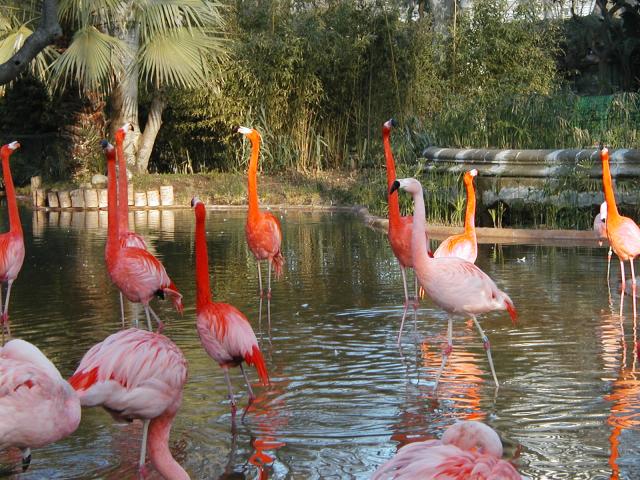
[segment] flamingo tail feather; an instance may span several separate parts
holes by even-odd
[[[257,345],[254,345],[251,353],[247,354],[244,358],[247,364],[252,365],[255,367],[261,382],[265,386],[269,384],[269,379],[267,370],[265,362],[262,354]]]

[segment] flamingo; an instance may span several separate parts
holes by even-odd
[[[229,368],[239,366],[247,386],[250,406],[255,397],[242,362],[255,366],[263,386],[269,383],[267,369],[254,332],[246,317],[232,305],[213,301],[210,287],[207,246],[205,232],[205,225],[206,211],[203,202],[195,196],[191,203],[194,208],[196,220],[195,250],[196,256],[196,279],[197,297],[196,310],[197,316],[196,327],[203,347],[210,357],[219,364],[223,371],[231,404],[232,415],[235,415],[236,405],[229,375]]]
[[[476,325],[484,344],[496,388],[499,387],[493,364],[489,340],[477,320],[476,315],[495,310],[507,310],[514,322],[517,317],[517,313],[513,303],[507,294],[499,289],[490,277],[474,264],[457,257],[430,258],[426,253],[425,222],[425,210],[422,187],[419,181],[413,178],[406,178],[394,181],[391,192],[401,188],[412,195],[415,204],[412,240],[412,247],[414,266],[419,282],[427,294],[437,305],[448,313],[448,345],[443,351],[442,362],[435,382],[434,393],[437,389],[437,385],[452,348],[452,316],[458,314],[470,316]]]
[[[602,246],[603,240],[607,238],[606,227],[607,207],[607,203],[605,200],[600,206],[600,211],[594,219],[593,228],[597,235],[599,240],[598,241],[599,245]],[[608,258],[607,269],[607,281],[609,281],[610,268],[610,264],[612,255],[612,249],[610,245],[609,247],[607,257]]]
[[[113,334],[91,348],[84,356],[69,382],[76,391],[83,407],[101,406],[117,420],[131,421],[137,419],[143,420],[143,433],[139,463],[140,472],[144,474],[145,457],[148,446],[151,461],[156,470],[166,479],[174,480],[189,479],[188,473],[173,459],[168,446],[170,430],[182,400],[183,388],[187,378],[187,362],[181,350],[167,337],[157,333],[131,327]]]
[[[10,447],[19,447],[22,452],[22,467],[24,472],[28,469],[31,459],[31,448],[38,448],[59,440],[73,433],[78,427],[81,416],[80,401],[75,391],[62,377],[51,361],[35,346],[23,340],[13,339],[0,348],[0,419],[0,450]]]
[[[105,259],[109,275],[112,281],[129,301],[142,304],[145,311],[149,330],[152,329],[150,317],[150,312],[157,322],[160,331],[164,324],[148,304],[155,294],[163,299],[165,295],[170,297],[177,311],[181,313],[183,309],[182,302],[182,296],[167,274],[164,265],[149,252],[141,248],[122,246],[119,229],[115,177],[115,148],[104,139],[101,143],[107,159],[108,179],[108,235],[105,253]]]
[[[246,136],[251,141],[252,149],[248,173],[248,215],[245,229],[246,239],[249,247],[257,261],[260,296],[263,296],[262,280],[260,263],[263,259],[268,261],[268,283],[267,298],[271,299],[271,269],[274,269],[276,278],[281,278],[284,261],[281,249],[282,233],[279,221],[271,212],[263,212],[259,210],[257,187],[257,169],[261,138],[257,130],[241,126],[237,128],[237,132]]]
[[[396,456],[378,468],[372,477],[372,480],[396,479],[394,480],[433,479],[498,480],[523,480],[512,464],[502,459],[503,449],[499,436],[491,427],[476,421],[462,421],[454,424],[447,429],[440,440],[431,440],[412,443],[401,448]]]
[[[467,200],[467,204],[465,218],[464,232],[460,234],[450,236],[441,243],[434,253],[434,258],[456,256],[474,264],[477,257],[477,241],[475,227],[475,220],[476,198],[473,180],[478,174],[477,169],[472,169],[464,174],[463,180],[466,188]]]
[[[14,141],[1,147],[0,151],[7,201],[10,227],[9,231],[0,235],[0,282],[7,283],[6,299],[0,318],[0,328],[2,332],[2,343],[4,344],[5,327],[9,337],[11,337],[8,310],[10,296],[12,285],[21,270],[25,254],[23,234],[17,204],[15,190],[9,164],[9,158],[20,146],[20,142]],[[2,303],[0,290],[0,308]]]
[[[625,284],[624,261],[629,261],[631,266],[634,315],[636,314],[636,282],[633,262],[634,258],[640,254],[640,229],[636,223],[631,219],[623,216],[619,214],[616,203],[613,189],[609,164],[609,153],[607,147],[600,146],[600,155],[602,163],[602,174],[604,194],[607,206],[606,223],[606,230],[608,239],[611,247],[618,257],[620,262],[622,284],[621,299],[621,312],[624,295]]]

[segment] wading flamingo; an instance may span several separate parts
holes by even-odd
[[[203,347],[210,357],[219,364],[223,371],[231,404],[232,416],[236,411],[236,404],[229,374],[229,368],[239,366],[244,377],[248,391],[250,405],[255,398],[247,375],[241,363],[245,362],[255,366],[263,386],[269,383],[267,369],[254,332],[246,317],[232,305],[213,301],[210,287],[208,257],[205,230],[206,209],[202,201],[195,196],[191,202],[195,212],[196,224],[195,244],[197,301],[196,305],[197,321],[196,326]]]
[[[494,380],[497,388],[499,384],[494,369],[489,341],[477,320],[476,315],[495,310],[507,310],[514,321],[517,317],[517,312],[509,296],[498,288],[491,278],[474,264],[456,257],[431,258],[426,254],[425,221],[425,210],[422,187],[419,181],[413,178],[395,180],[390,190],[404,189],[414,197],[414,215],[412,245],[414,268],[420,284],[433,302],[448,313],[448,345],[443,351],[442,363],[435,382],[434,391],[436,391],[439,380],[452,348],[452,314],[464,315],[472,318],[482,338]]]
[[[478,173],[476,169],[472,169],[464,174],[463,180],[466,188],[467,200],[467,204],[465,217],[464,232],[460,234],[450,236],[441,243],[434,253],[434,258],[445,257],[458,257],[474,264],[477,257],[477,241],[475,227],[476,196],[473,181]]]
[[[629,261],[631,266],[634,317],[636,314],[636,282],[633,262],[634,258],[640,254],[640,229],[636,223],[630,218],[620,215],[618,211],[612,184],[609,162],[609,155],[608,148],[601,146],[600,153],[602,164],[602,175],[604,195],[607,206],[606,223],[606,230],[609,241],[611,247],[618,257],[620,262],[621,276],[622,285],[621,292],[621,314],[625,288],[625,282],[624,261]]]
[[[169,296],[178,312],[183,312],[182,296],[167,274],[163,264],[145,249],[134,247],[123,247],[120,240],[115,179],[115,160],[114,147],[104,139],[101,143],[107,159],[108,181],[108,234],[105,252],[105,258],[109,275],[112,281],[129,301],[142,304],[145,311],[149,330],[152,329],[150,317],[150,312],[157,322],[160,331],[163,327],[163,323],[149,305],[150,300],[156,295],[162,298]]]
[[[181,350],[169,339],[161,334],[131,327],[113,334],[91,348],[84,356],[69,382],[79,395],[82,406],[87,407],[101,406],[117,420],[131,421],[137,419],[143,420],[143,433],[139,463],[139,470],[144,474],[145,456],[147,446],[152,464],[165,479],[174,480],[189,479],[188,474],[173,458],[167,444],[173,420],[181,404],[184,384],[187,378],[187,362]]]
[[[605,200],[600,206],[600,211],[594,219],[593,228],[597,235],[599,240],[598,242],[601,247],[603,243],[603,240],[607,239],[606,227],[607,207],[607,203]],[[607,266],[607,281],[609,282],[610,269],[610,265],[612,254],[612,249],[609,245],[607,257],[608,261]]]
[[[19,339],[8,341],[4,347],[0,347],[0,431],[0,450],[10,447],[20,448],[22,452],[22,465],[23,471],[28,468],[31,460],[30,448],[39,448],[68,436],[77,429],[81,416],[80,402],[76,393],[67,381],[63,379],[55,366],[36,346]]]
[[[474,421],[462,421],[454,424],[447,429],[440,440],[432,440],[411,443],[401,448],[395,456],[377,469],[371,480],[379,480],[450,479],[481,480],[523,480],[512,464],[502,459],[503,449],[499,436],[494,430],[482,423]]]
[[[277,218],[269,212],[263,212],[259,210],[257,187],[257,170],[260,147],[261,137],[257,130],[241,126],[237,128],[237,132],[246,136],[251,142],[252,148],[248,172],[248,215],[245,229],[246,239],[249,247],[257,261],[260,296],[263,296],[262,280],[260,262],[266,259],[268,263],[268,283],[267,298],[271,298],[271,270],[273,266],[276,278],[281,278],[284,261],[281,249],[282,235],[280,224]]]
[[[11,288],[21,269],[25,254],[23,234],[17,205],[15,189],[13,182],[9,164],[9,158],[20,146],[19,142],[15,141],[1,147],[0,151],[8,209],[10,230],[0,235],[0,283],[7,283],[6,297],[0,320],[0,328],[2,332],[2,343],[4,343],[5,327],[9,337],[11,336],[8,311]],[[0,307],[2,307],[2,295],[0,286]]]

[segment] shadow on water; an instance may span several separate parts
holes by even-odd
[[[473,324],[461,318],[454,321],[454,347],[434,400],[432,390],[446,338],[447,316],[428,301],[422,302],[414,318],[409,308],[400,350],[396,338],[403,314],[401,274],[384,235],[369,229],[349,214],[295,212],[281,215],[284,236],[285,276],[274,285],[272,302],[259,299],[255,261],[245,246],[243,212],[209,212],[206,225],[214,299],[235,304],[251,321],[268,364],[271,386],[262,388],[253,369],[248,369],[257,398],[242,421],[239,414],[233,430],[224,379],[218,366],[203,351],[195,330],[194,223],[192,211],[131,211],[129,224],[144,235],[184,296],[185,312],[179,317],[168,302],[155,303],[157,312],[167,324],[165,332],[185,353],[190,367],[183,403],[172,430],[170,444],[173,454],[194,478],[240,478],[366,478],[405,443],[439,437],[454,420],[477,418],[499,431],[508,457],[521,450],[517,463],[522,473],[533,479],[569,478],[573,479],[640,478],[640,379],[630,301],[625,303],[621,319],[617,294],[607,292],[604,248],[480,245],[478,263],[515,302],[521,317],[514,327],[505,312],[485,315],[479,319],[491,342],[500,389],[496,396],[484,349]],[[15,334],[38,345],[68,378],[88,348],[119,328],[119,299],[106,274],[103,258],[106,235],[106,212],[34,212],[22,209],[26,248],[25,264],[12,293],[11,320]],[[80,429],[67,439],[34,452],[30,471],[18,477],[26,479],[135,478],[141,423],[117,424],[100,409],[84,410]],[[248,402],[240,371],[230,376],[241,408]],[[15,465],[15,451],[0,454],[2,466]],[[126,312],[130,322],[139,310],[129,305]],[[612,269],[612,285],[619,283],[619,273]]]

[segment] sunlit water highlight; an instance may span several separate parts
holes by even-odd
[[[456,419],[480,419],[497,430],[522,473],[534,479],[640,479],[640,386],[630,301],[625,302],[625,318],[618,317],[618,297],[610,303],[606,280],[606,253],[605,249],[520,246],[481,246],[477,262],[513,299],[521,315],[515,327],[505,312],[483,316],[480,321],[490,338],[501,389],[496,394],[485,354],[474,325],[461,318],[454,322],[454,350],[440,383],[438,400],[431,393],[446,336],[446,315],[427,301],[421,304],[414,327],[413,309],[408,311],[401,351],[396,347],[396,335],[403,312],[401,274],[384,235],[369,229],[351,214],[283,213],[285,277],[274,285],[269,324],[266,299],[260,306],[255,263],[244,242],[244,213],[209,212],[206,225],[215,299],[234,304],[250,318],[268,362],[272,384],[269,389],[254,385],[258,399],[244,420],[233,429],[222,372],[202,350],[195,330],[194,237],[193,211],[137,211],[129,218],[165,265],[184,296],[185,312],[180,318],[165,301],[156,310],[167,323],[166,333],[182,348],[189,362],[189,377],[182,406],[170,437],[173,454],[194,479],[237,478],[367,479],[375,468],[408,442],[438,437]],[[25,264],[12,292],[10,314],[15,335],[37,344],[67,377],[73,372],[85,350],[119,328],[118,297],[106,274],[103,259],[107,213],[21,211],[27,250]],[[141,424],[118,425],[101,409],[84,410],[80,429],[68,439],[33,452],[33,463],[23,479],[135,478]],[[247,403],[239,371],[231,377],[242,407]],[[18,460],[14,452],[0,453],[0,462],[8,467]],[[620,279],[615,265],[612,284]]]

